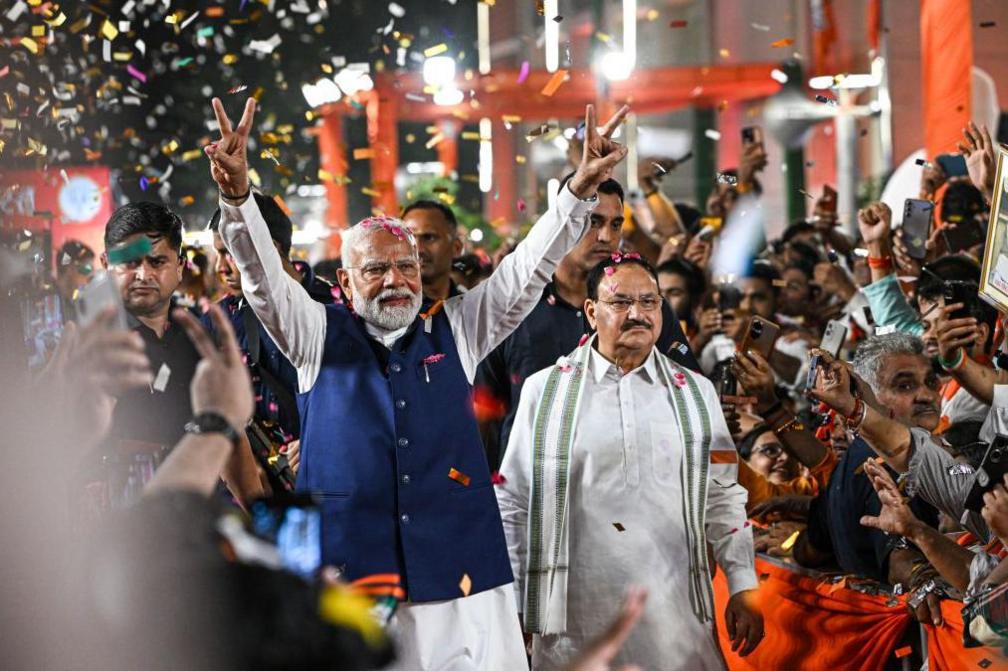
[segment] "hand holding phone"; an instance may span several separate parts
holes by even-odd
[[[747,352],[751,350],[758,352],[766,361],[770,360],[774,345],[780,333],[780,327],[776,324],[758,316],[752,316],[746,326],[744,336],[740,347],[740,351]]]
[[[926,245],[930,232],[934,204],[926,200],[907,198],[904,205],[904,215],[902,223],[903,237],[903,243],[906,247],[908,255],[913,259],[921,261],[926,257],[927,252]]]
[[[114,315],[111,325],[114,329],[129,330],[127,315],[123,304],[122,297],[118,283],[113,275],[104,271],[98,271],[86,285],[79,290],[75,305],[77,312],[79,326],[85,327],[91,324],[108,309],[113,309]]]

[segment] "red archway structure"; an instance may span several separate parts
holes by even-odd
[[[492,119],[493,170],[500,197],[487,200],[487,220],[509,215],[515,199],[513,180],[502,179],[512,170],[515,150],[513,134],[504,129],[504,118],[518,117],[523,122],[540,122],[550,118],[580,118],[587,103],[598,103],[600,118],[605,118],[618,103],[629,102],[637,114],[663,113],[688,106],[713,107],[736,101],[766,97],[778,91],[781,86],[770,76],[777,63],[754,63],[750,64],[661,68],[636,71],[627,81],[609,83],[605,95],[591,69],[570,70],[564,83],[549,97],[541,92],[555,74],[543,71],[532,72],[520,84],[518,70],[499,70],[466,83],[473,93],[470,99],[454,106],[437,106],[421,93],[425,86],[419,73],[394,74],[385,72],[373,74],[374,88],[320,109],[324,121],[319,130],[320,161],[329,201],[327,225],[339,229],[346,223],[346,185],[339,177],[345,174],[348,158],[342,143],[342,116],[365,113],[369,147],[354,149],[358,157],[369,157],[372,181],[367,188],[375,207],[390,213],[398,208],[393,180],[398,165],[397,130],[398,121],[436,123],[451,122],[456,130],[460,123]],[[437,146],[439,158],[452,170],[457,159],[457,133],[447,133]]]

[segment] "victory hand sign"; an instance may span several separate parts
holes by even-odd
[[[256,105],[255,98],[249,98],[246,103],[243,115],[237,127],[233,129],[230,121],[219,98],[213,98],[212,105],[219,127],[221,136],[220,140],[205,147],[204,150],[210,160],[212,177],[218,185],[222,196],[227,199],[237,201],[244,201],[249,192],[247,153],[248,138],[253,122]]]
[[[578,168],[568,185],[571,192],[582,200],[593,197],[599,184],[611,177],[613,169],[627,155],[627,148],[611,139],[612,134],[622,122],[629,110],[629,106],[623,105],[608,122],[599,129],[596,125],[595,109],[593,105],[586,105],[585,138],[582,158]]]

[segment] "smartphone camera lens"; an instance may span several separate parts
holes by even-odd
[[[753,322],[751,326],[750,330],[752,337],[757,338],[761,336],[763,329],[762,323],[758,322]]]

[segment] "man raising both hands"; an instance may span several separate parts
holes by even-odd
[[[212,101],[222,138],[205,149],[221,194],[220,234],[247,282],[245,297],[279,348],[298,370],[302,436],[298,488],[319,493],[323,517],[323,561],[371,593],[393,595],[403,601],[390,627],[399,644],[402,669],[454,668],[523,669],[525,656],[511,583],[513,579],[498,508],[469,399],[476,366],[531,310],[560,259],[584,235],[599,186],[627,152],[609,138],[629,109],[625,107],[597,130],[593,106],[586,107],[586,141],[579,169],[549,210],[488,280],[467,293],[432,303],[424,301],[416,241],[399,219],[371,216],[344,232],[340,285],[351,307],[317,304],[284,271],[248,185],[246,147],[255,111],[255,100],[249,100],[240,123],[234,130],[219,100]]]

